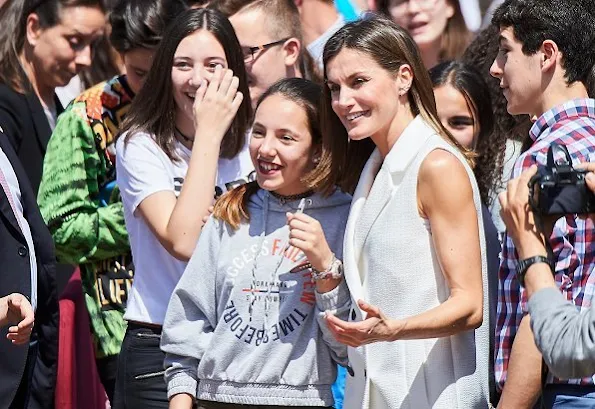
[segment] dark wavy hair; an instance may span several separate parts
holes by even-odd
[[[162,39],[165,30],[169,24],[178,15],[189,8],[184,0],[119,0],[114,6],[110,13],[109,19],[111,26],[110,41],[113,47],[121,54],[137,48],[155,49]]]
[[[121,134],[128,132],[127,140],[139,131],[154,135],[156,142],[171,160],[177,160],[174,151],[175,109],[171,73],[175,52],[180,42],[188,36],[201,29],[210,32],[218,41],[224,50],[229,69],[239,78],[239,90],[244,97],[237,113],[221,144],[220,156],[224,158],[232,158],[237,155],[245,144],[245,135],[250,123],[252,112],[242,50],[229,20],[218,11],[210,9],[191,9],[184,12],[176,18],[175,24],[171,24],[163,35],[163,39],[157,49],[151,69],[148,74],[146,82],[132,103],[121,130]]]
[[[588,3],[594,0],[581,1],[571,0],[507,0],[496,9],[492,18],[492,25],[501,28],[512,28],[515,37],[522,45],[522,50],[525,55],[534,55],[539,49],[545,40],[551,40],[556,43],[562,55],[561,64],[564,70],[564,76],[568,84],[579,81],[586,85],[592,68],[595,64],[595,53],[590,52],[595,44],[595,25],[593,19],[589,17],[593,7],[585,7],[582,3]]]
[[[522,115],[514,116],[508,113],[507,108],[507,102],[499,85],[499,80],[491,76],[490,72],[490,68],[498,53],[499,43],[499,31],[498,27],[491,25],[481,31],[469,46],[465,52],[461,60],[465,63],[475,68],[483,78],[487,85],[491,102],[494,118],[494,127],[491,139],[495,145],[499,145],[503,141],[510,139],[523,142],[525,144],[530,141],[529,132],[532,124],[528,115]],[[495,148],[490,151],[490,155],[499,155]]]
[[[473,169],[478,185],[482,202],[489,206],[490,195],[499,184],[503,166],[503,159],[505,150],[506,138],[492,139],[494,124],[494,119],[490,99],[485,97],[489,94],[488,86],[480,74],[474,67],[459,61],[451,61],[441,63],[433,68],[429,72],[434,88],[446,85],[450,85],[462,94],[471,109],[476,127],[475,165]]]

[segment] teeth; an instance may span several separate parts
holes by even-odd
[[[351,121],[360,117],[364,115],[366,113],[364,112],[360,112],[358,113],[350,114],[347,116],[347,120]]]
[[[265,162],[261,162],[260,166],[266,171],[278,170],[279,168],[279,166],[274,164]]]

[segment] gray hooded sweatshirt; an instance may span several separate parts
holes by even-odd
[[[200,399],[235,404],[300,406],[329,406],[334,403],[331,388],[336,376],[336,364],[347,364],[347,347],[335,341],[324,321],[325,310],[346,321],[351,305],[349,291],[344,281],[331,292],[318,294],[308,269],[302,268],[308,260],[302,251],[288,245],[289,231],[285,212],[296,212],[299,201],[282,203],[268,192],[260,189],[248,200],[250,222],[241,224],[237,231],[224,222],[211,217],[203,229],[196,249],[170,300],[163,328],[161,348],[166,354],[165,375],[169,397],[183,392]],[[327,198],[314,194],[303,212],[320,221],[329,246],[338,258],[342,258],[342,243],[351,200],[350,196],[337,191]]]

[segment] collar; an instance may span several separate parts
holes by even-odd
[[[589,117],[595,119],[595,99],[587,98],[575,99],[567,101],[552,108],[541,115],[533,125],[530,130],[529,135],[532,141],[536,141],[544,132],[560,121],[583,117]]]
[[[405,170],[413,159],[429,138],[437,133],[423,118],[421,115],[417,115],[408,125],[399,137],[385,158],[382,166],[391,173],[395,173]]]

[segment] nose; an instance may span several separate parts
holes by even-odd
[[[276,157],[276,149],[275,144],[276,140],[275,136],[270,133],[272,132],[267,132],[262,141],[258,150],[259,156],[261,157],[270,159]]]
[[[503,71],[502,68],[501,64],[497,56],[490,67],[489,71],[492,76],[498,79],[500,79],[502,76]]]
[[[409,13],[412,14],[420,12],[421,8],[419,3],[417,2],[420,0],[408,0],[407,3],[407,8]]]
[[[91,65],[91,59],[92,61],[91,54],[92,54],[91,45],[88,44],[81,50],[77,52],[75,58],[75,62],[77,66],[88,67]]]
[[[337,96],[334,98],[334,102],[335,110],[345,111],[346,114],[353,105],[353,100],[351,92],[345,87],[342,87],[339,91]],[[341,112],[336,112],[339,113]]]

